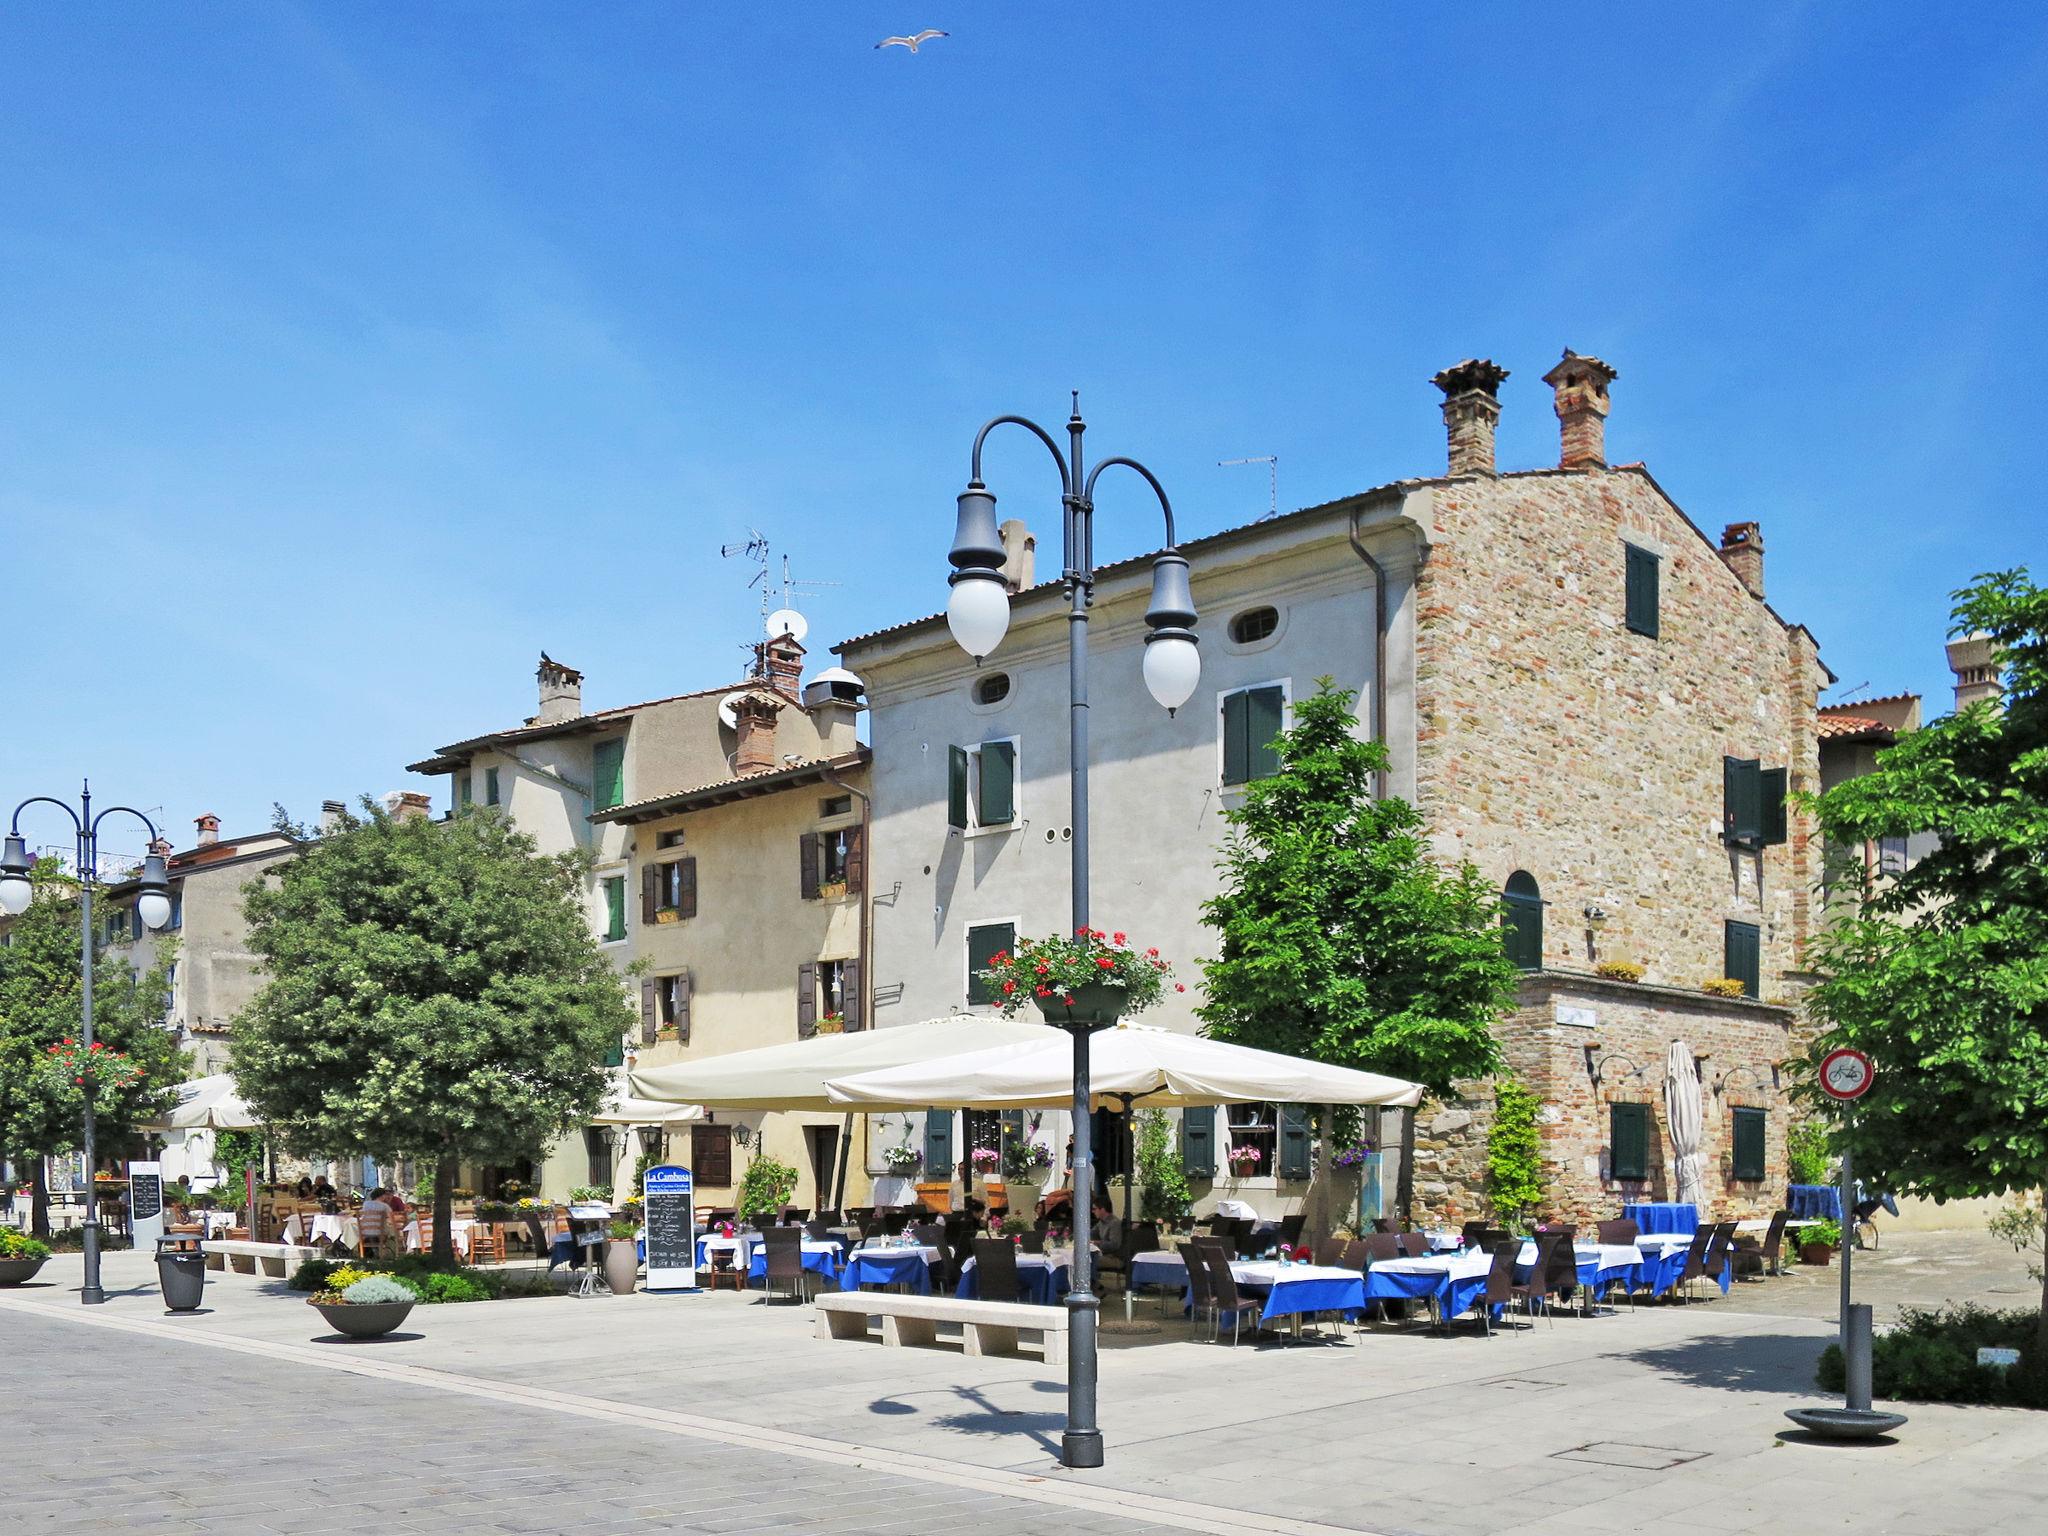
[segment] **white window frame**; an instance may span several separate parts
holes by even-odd
[[[1027,824],[1024,807],[1021,735],[989,737],[978,743],[964,746],[968,759],[967,808],[968,826],[963,830],[968,837],[1004,834],[1024,830]],[[1007,743],[1013,747],[1013,815],[1010,821],[983,826],[979,821],[979,792],[982,752],[986,745]]]
[[[1291,678],[1274,678],[1249,683],[1219,691],[1216,697],[1215,716],[1214,781],[1225,794],[1241,794],[1252,780],[1237,784],[1225,784],[1223,777],[1225,766],[1225,729],[1224,710],[1225,702],[1230,696],[1276,687],[1280,689],[1282,697],[1282,730],[1290,730],[1293,724]]]
[[[1021,918],[994,916],[963,923],[960,954],[960,990],[958,994],[964,1009],[994,1009],[997,1005],[990,1003],[971,1003],[967,1001],[972,980],[970,961],[972,931],[986,927],[1008,925],[1012,932],[1011,945],[1015,945],[1022,930]]]

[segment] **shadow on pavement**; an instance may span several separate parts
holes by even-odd
[[[868,1410],[877,1415],[899,1416],[916,1414],[920,1410],[906,1399],[912,1396],[939,1396],[952,1399],[963,1405],[963,1411],[934,1414],[928,1421],[932,1427],[979,1436],[1028,1437],[1050,1454],[1057,1455],[1060,1449],[1059,1434],[1066,1422],[1064,1413],[1001,1409],[979,1388],[962,1386],[931,1393],[910,1394],[874,1400]],[[1065,1391],[1060,1383],[1032,1382],[1034,1391]]]
[[[1780,1334],[1747,1334],[1734,1336],[1710,1336],[1667,1347],[1640,1350],[1620,1356],[1693,1385],[1745,1392],[1771,1392],[1812,1396],[1818,1392],[1814,1378],[1818,1357],[1830,1340],[1812,1336]]]

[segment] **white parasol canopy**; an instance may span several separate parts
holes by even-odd
[[[217,1130],[246,1130],[259,1128],[261,1123],[235,1090],[232,1075],[222,1073],[191,1080],[178,1086],[179,1102],[158,1124],[158,1128],[180,1130],[210,1129]]]
[[[603,1105],[588,1123],[603,1126],[655,1126],[685,1123],[702,1119],[705,1111],[700,1104],[641,1098],[631,1095],[623,1071],[614,1074],[614,1082]]]
[[[853,1107],[827,1094],[826,1080],[956,1056],[992,1046],[1039,1042],[1070,1050],[1066,1034],[1047,1025],[977,1016],[958,1015],[924,1022],[849,1033],[832,1034],[695,1061],[630,1071],[630,1092],[646,1099],[708,1108],[838,1112]],[[867,1108],[924,1109],[932,1100],[913,1098],[890,1101],[863,1101]]]
[[[1425,1093],[1419,1084],[1160,1028],[1125,1023],[1092,1036],[1090,1077],[1097,1108],[1121,1108],[1127,1095],[1135,1107],[1193,1107],[1268,1100],[1292,1103],[1415,1106]],[[1072,1099],[1072,1042],[1062,1030],[1051,1037],[832,1079],[827,1085],[832,1103],[847,1107],[908,1104],[950,1108],[1003,1109],[1064,1104]]]
[[[1675,1200],[1682,1203],[1700,1204],[1703,1196],[1703,1179],[1699,1153],[1702,1131],[1701,1085],[1692,1049],[1684,1041],[1675,1041],[1669,1049],[1665,1087],[1666,1107],[1674,1157],[1676,1180]]]

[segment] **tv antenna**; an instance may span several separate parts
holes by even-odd
[[[1218,467],[1265,464],[1269,471],[1269,510],[1265,517],[1270,518],[1277,516],[1277,456],[1267,455],[1229,459],[1218,462]]]
[[[770,542],[759,530],[750,528],[746,541],[722,545],[720,553],[723,558],[746,558],[758,567],[745,586],[759,589],[762,633],[768,639],[788,632],[801,643],[808,626],[797,608],[799,598],[807,592],[843,584],[838,582],[793,577],[789,558],[786,554],[780,557],[781,569],[779,587],[773,576],[773,559]],[[754,645],[749,644],[741,648],[751,653]]]

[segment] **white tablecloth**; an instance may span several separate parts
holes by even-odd
[[[216,1237],[220,1236],[235,1226],[238,1220],[236,1212],[213,1210],[194,1213],[203,1224],[207,1235]]]
[[[310,1217],[295,1213],[286,1219],[281,1236],[285,1243],[318,1246],[341,1242],[353,1247],[359,1244],[359,1226],[355,1217],[318,1212]]]
[[[405,1243],[408,1251],[419,1251],[432,1243],[432,1219],[413,1218],[405,1225]],[[469,1250],[469,1231],[476,1224],[471,1218],[452,1218],[451,1223],[451,1241],[455,1252],[466,1257]]]

